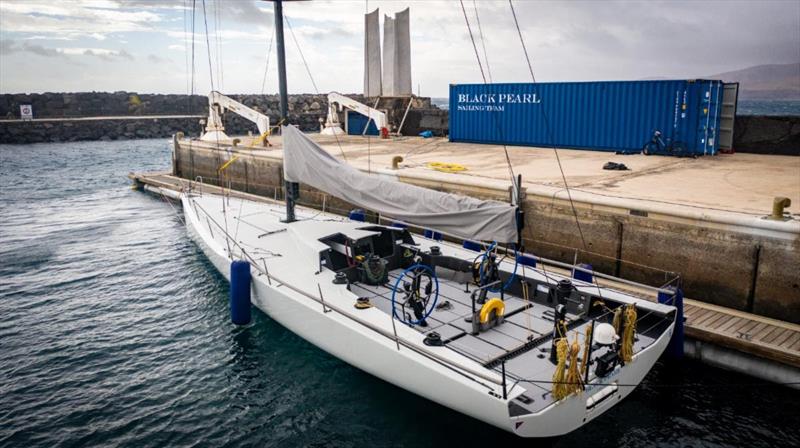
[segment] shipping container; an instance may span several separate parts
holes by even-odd
[[[380,134],[375,123],[375,121],[360,113],[355,111],[347,110],[346,117],[345,127],[348,135],[365,135],[376,136]],[[366,125],[369,120],[369,126]]]
[[[660,132],[664,152],[671,148],[696,155],[715,154],[719,147],[720,111],[724,84],[718,80],[657,80],[652,81],[573,82],[559,83],[462,84],[450,86],[449,129],[450,141],[548,147],[587,149],[609,151],[639,152],[652,138],[656,131]]]

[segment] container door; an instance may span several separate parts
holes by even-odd
[[[733,147],[734,127],[738,96],[739,83],[724,83],[721,105],[719,132],[719,148],[722,153],[733,153]]]
[[[697,131],[697,116],[696,112],[698,108],[697,104],[699,100],[696,83],[692,82],[683,81],[675,91],[674,96],[673,131],[670,137],[675,144],[679,143],[684,145],[689,152],[695,152],[699,139],[696,135]]]
[[[717,133],[719,118],[719,98],[721,94],[721,85],[720,81],[698,80],[690,84],[690,95],[691,103],[689,109],[693,116],[691,122],[694,129],[694,140],[687,146],[688,152],[698,155],[714,155],[718,144]]]

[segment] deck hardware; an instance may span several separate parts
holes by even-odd
[[[333,281],[334,284],[345,284],[348,282],[346,274],[343,272],[337,272]]]
[[[428,333],[423,341],[424,344],[428,346],[443,346],[444,344],[439,333],[435,331],[431,331],[433,332]]]
[[[505,401],[507,398],[506,379],[505,362],[504,360],[501,364],[502,378],[503,398]]]
[[[281,229],[275,230],[266,232],[257,236],[259,239],[263,237],[272,235],[278,233],[284,232],[287,231],[287,228],[283,228]]]
[[[355,308],[360,310],[372,308],[374,306],[373,305],[368,297],[358,297],[355,304],[354,305]]]
[[[268,282],[270,286],[272,285],[271,280],[267,267],[266,263],[264,258],[262,258],[262,263],[264,267],[264,270],[268,280]]]
[[[322,293],[320,284],[318,282],[318,290],[320,298],[320,301],[322,305],[323,311],[323,313],[327,313],[331,311],[325,306],[323,293]]]

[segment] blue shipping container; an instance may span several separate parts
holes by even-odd
[[[561,148],[591,149],[606,151],[641,151],[645,144],[651,140],[655,131],[661,131],[663,143],[677,142],[693,155],[715,154],[719,146],[717,134],[719,128],[723,86],[720,80],[662,80],[656,81],[629,81],[550,83],[470,84],[450,86],[449,129],[450,141],[548,147],[554,145]]]
[[[369,125],[365,134],[364,129],[367,125],[368,117],[357,112],[348,110],[347,113],[347,131],[348,135],[368,135],[375,136],[380,135],[374,120],[369,120]]]

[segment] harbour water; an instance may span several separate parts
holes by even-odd
[[[130,189],[127,172],[168,169],[171,149],[166,139],[0,146],[0,446],[277,446],[531,446],[534,442],[521,439],[430,402],[359,371],[303,341],[258,311],[251,325],[241,328],[231,325],[228,313],[227,284],[184,233],[177,205]],[[636,391],[617,407],[573,434],[546,442],[555,446],[736,446],[759,447],[799,446],[800,392],[686,360],[681,363],[660,362]]]

